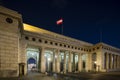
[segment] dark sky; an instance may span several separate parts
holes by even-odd
[[[102,32],[102,42],[106,43],[113,46],[120,48],[120,25],[120,4],[119,0],[78,0],[0,0],[0,4],[4,6],[17,11],[22,14],[24,23],[26,23],[40,27],[60,34],[61,32],[61,26],[57,26],[56,23],[56,21],[62,17],[64,21],[63,26],[64,24],[64,35],[67,36],[81,40],[91,43],[95,44],[99,42],[100,42],[100,32]]]

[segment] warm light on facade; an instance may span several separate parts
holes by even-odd
[[[96,60],[94,63],[97,64]]]

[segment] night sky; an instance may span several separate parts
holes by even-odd
[[[64,22],[63,24],[64,28],[64,35],[84,41],[95,44],[99,42],[100,42],[100,36],[102,32],[102,42],[120,48],[120,8],[120,4],[119,0],[77,0],[0,0],[0,4],[6,7],[17,11],[22,14],[24,23],[27,23],[45,29],[61,34],[61,26],[56,25],[56,21],[61,18],[63,18]]]

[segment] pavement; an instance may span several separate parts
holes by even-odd
[[[0,80],[120,80],[120,72],[114,72],[100,73],[74,73],[60,74],[46,74],[48,75],[44,74],[35,72],[30,72],[32,73],[27,74],[29,75],[14,78],[0,78]]]
[[[52,76],[49,76],[45,74],[34,72],[30,72],[32,73],[27,74],[29,75],[17,77],[5,78],[0,78],[0,80],[58,80],[54,78],[56,77]]]

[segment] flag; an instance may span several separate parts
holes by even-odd
[[[56,23],[58,25],[62,24],[63,23],[63,19],[59,19]]]

